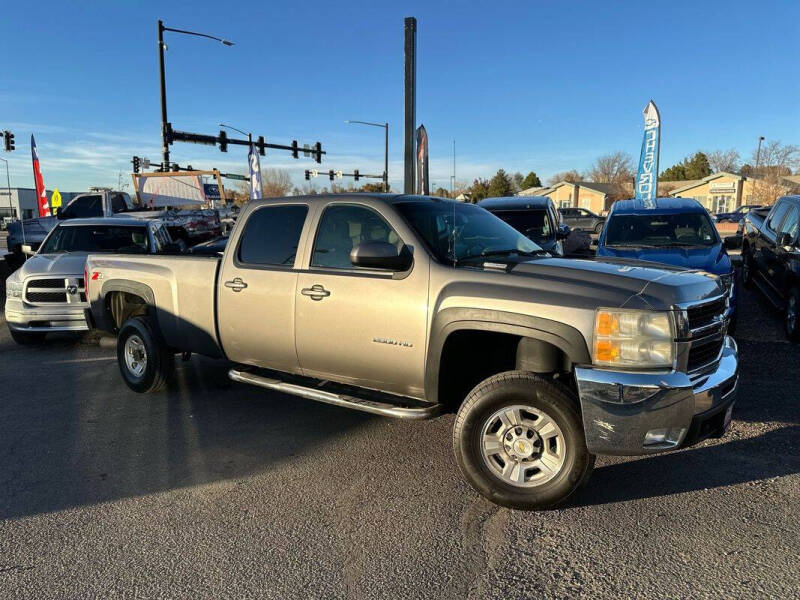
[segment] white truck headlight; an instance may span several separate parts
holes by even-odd
[[[674,327],[672,313],[664,312],[621,309],[601,308],[596,311],[592,359],[595,365],[634,368],[672,367],[675,358]]]
[[[6,282],[6,294],[7,298],[21,298],[22,294],[23,284],[20,282],[16,282],[8,280]]]

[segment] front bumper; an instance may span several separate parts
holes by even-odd
[[[86,331],[90,329],[87,323],[84,311],[87,306],[82,304],[67,308],[63,306],[48,308],[34,308],[26,306],[20,302],[15,302],[7,299],[5,310],[5,316],[9,329],[22,332]]]
[[[738,353],[736,344],[731,337],[726,337],[720,359],[713,370],[691,375],[674,371],[657,373],[612,371],[595,368],[576,367],[576,377],[582,411],[587,447],[593,454],[640,455],[688,446],[709,437],[720,437],[727,427],[738,386]]]

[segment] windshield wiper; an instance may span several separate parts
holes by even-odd
[[[513,254],[517,254],[521,256],[533,256],[547,252],[546,250],[542,249],[531,251],[524,251],[513,249],[503,250],[489,251],[478,254],[467,255],[460,257],[455,257],[455,262],[487,258],[491,256],[508,256]]]

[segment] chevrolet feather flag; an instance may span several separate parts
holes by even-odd
[[[257,148],[251,143],[248,157],[249,167],[250,195],[251,200],[262,199],[262,187],[260,169],[260,161]]]
[[[660,116],[657,108],[652,99],[645,108],[643,112],[645,128],[635,186],[635,199],[643,201],[646,208],[655,208],[655,201],[657,197],[657,185],[660,144]]]
[[[35,142],[33,134],[31,137],[32,164],[37,196],[38,217],[50,216],[50,209],[41,171],[40,164]]]

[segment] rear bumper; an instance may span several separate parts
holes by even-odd
[[[738,384],[738,352],[733,338],[726,337],[721,357],[714,370],[690,378],[687,374],[674,371],[655,373],[610,371],[591,368],[576,368],[576,374],[587,446],[590,452],[597,454],[630,455],[643,455],[688,446],[709,437],[721,436],[727,427],[732,406],[735,401]]]
[[[9,328],[15,331],[28,332],[86,331],[90,329],[84,314],[85,306],[79,305],[73,308],[58,307],[50,308],[28,308],[18,302],[11,302],[7,301],[5,309],[5,318]]]

